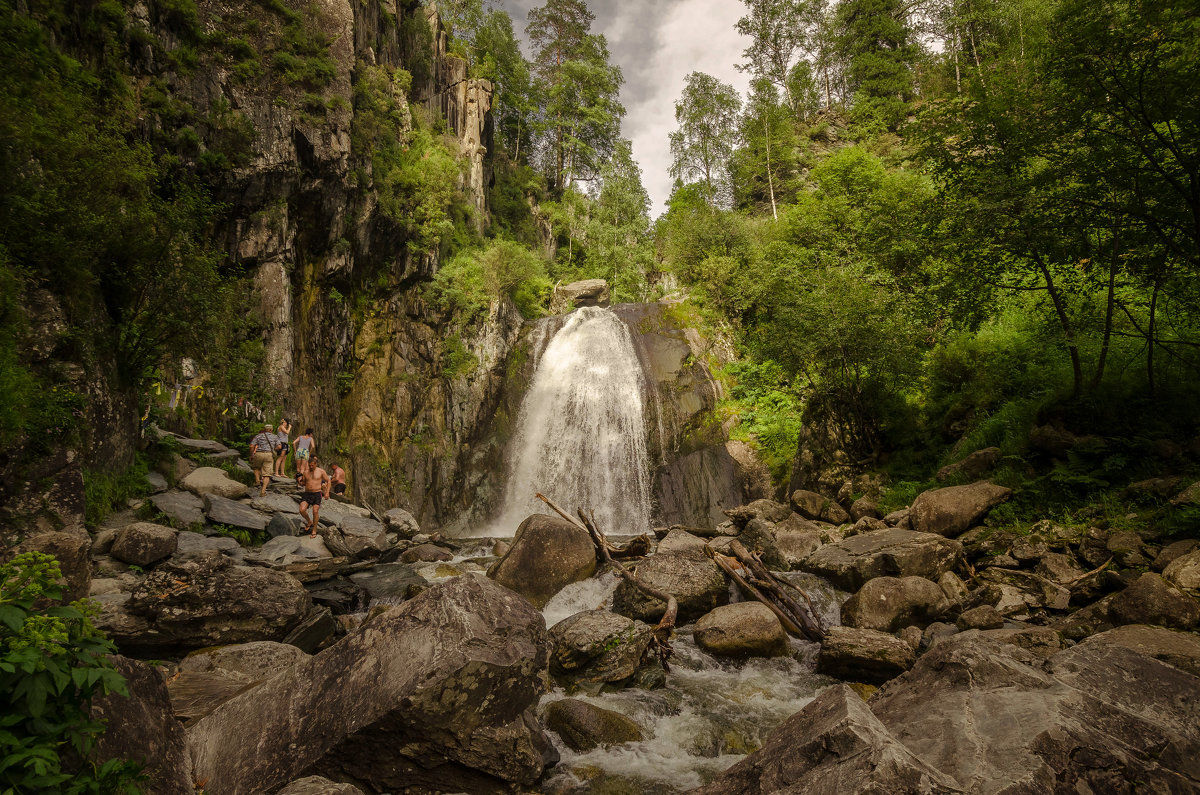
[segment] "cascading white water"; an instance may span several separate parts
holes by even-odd
[[[541,355],[519,413],[517,429],[510,448],[510,473],[501,512],[495,524],[496,535],[511,535],[530,513],[553,513],[535,495],[540,491],[569,512],[581,507],[594,510],[600,530],[610,534],[636,534],[650,530],[650,491],[644,410],[647,399],[644,378],[628,327],[610,310],[587,306],[572,313]]]

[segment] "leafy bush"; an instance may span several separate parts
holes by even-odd
[[[461,324],[469,324],[482,318],[487,312],[493,298],[508,295],[525,317],[536,317],[542,313],[551,288],[546,272],[546,264],[539,256],[514,241],[498,239],[490,242],[486,248],[461,252],[436,273],[430,289],[433,299],[445,309],[453,313]]]
[[[779,365],[773,361],[759,362],[745,360],[732,363],[721,373],[733,381],[725,408],[738,414],[741,421],[731,434],[735,438],[753,442],[759,451],[760,459],[770,468],[775,485],[786,485],[797,450],[802,423],[802,400]]]
[[[91,623],[97,607],[83,599],[68,606],[52,605],[62,598],[60,566],[52,556],[29,551],[0,566],[0,792],[29,792],[90,793],[137,792],[138,766],[123,760],[111,760],[98,766],[87,760],[105,726],[89,718],[88,705],[93,697],[114,693],[128,695],[123,679],[106,658],[115,648]]]

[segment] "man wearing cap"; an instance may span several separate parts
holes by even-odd
[[[260,486],[260,496],[265,494],[268,485],[273,472],[275,438],[272,432],[273,426],[266,423],[261,431],[252,440],[250,444],[250,460],[255,476],[256,485]]]

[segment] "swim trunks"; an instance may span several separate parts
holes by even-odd
[[[302,500],[310,505],[320,505],[322,502],[322,492],[319,491],[315,492],[302,492],[301,496]]]

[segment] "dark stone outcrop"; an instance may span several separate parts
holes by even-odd
[[[219,554],[210,552],[206,557],[178,565],[171,563],[161,565],[132,592],[123,607],[124,621],[103,615],[98,623],[121,648],[151,655],[177,653],[209,646],[260,640],[280,640],[311,611],[311,601],[302,584],[288,574],[264,568],[237,566]]]
[[[471,779],[471,787],[502,789],[506,782],[527,786],[539,777],[552,752],[530,710],[541,694],[549,650],[542,617],[523,598],[478,575],[465,575],[430,588],[420,596],[381,615],[331,647],[224,703],[187,729],[196,779],[207,779],[206,791],[218,795],[270,791],[306,772],[368,784],[372,791],[400,789],[432,779],[456,787],[455,771]]]
[[[159,672],[142,662],[114,655],[111,659],[120,674],[124,677],[129,697],[112,694],[92,700],[91,718],[106,721],[106,727],[97,744],[92,759],[99,764],[110,759],[123,759],[141,763],[148,780],[138,786],[144,795],[176,795],[194,790],[191,768],[183,726],[174,717],[167,688]]]

